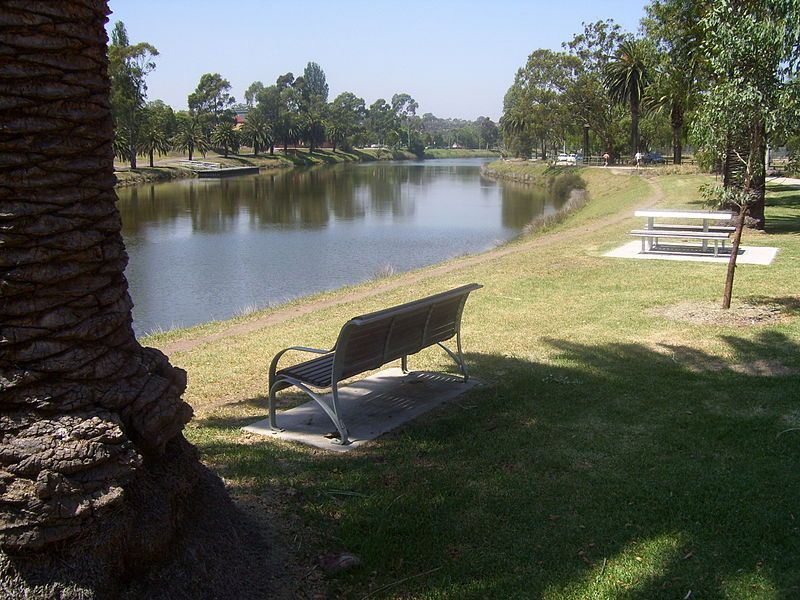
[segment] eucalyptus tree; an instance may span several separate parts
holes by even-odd
[[[264,84],[260,81],[254,81],[245,91],[245,103],[248,107],[252,108],[255,104],[259,95],[265,88]]]
[[[111,82],[111,97],[112,113],[117,129],[122,132],[119,139],[127,142],[127,159],[134,170],[137,165],[137,150],[147,91],[146,76],[155,69],[154,57],[158,55],[157,49],[146,41],[131,45],[123,22],[117,21],[111,33],[111,42],[108,48],[108,69]]]
[[[379,98],[370,105],[367,111],[365,122],[368,135],[372,140],[382,145],[392,143],[397,137],[396,132],[399,125],[397,116],[395,112],[385,99]]]
[[[539,140],[542,159],[547,157],[548,146],[557,140],[563,140],[565,130],[574,128],[574,119],[566,109],[564,94],[580,65],[579,60],[574,56],[545,49],[538,49],[530,54],[525,65],[517,71],[514,82],[504,98],[504,116],[508,114],[503,122],[507,146],[519,146],[519,150],[525,150],[522,140],[512,141],[512,137],[521,137],[528,140]]]
[[[407,141],[407,148],[411,150],[411,128],[412,118],[416,115],[416,111],[419,106],[417,102],[407,93],[400,93],[392,95],[391,106],[393,111],[399,120],[405,121],[406,125]]]
[[[646,9],[647,15],[642,23],[646,34],[654,43],[658,60],[648,94],[649,105],[657,111],[668,111],[672,135],[673,163],[679,165],[682,161],[682,151],[687,114],[696,103],[703,88],[701,80],[705,62],[701,47],[703,32],[701,24],[704,13],[709,4],[700,0],[654,0]]]
[[[564,99],[568,112],[580,125],[587,124],[601,140],[605,151],[612,155],[616,154],[621,118],[621,109],[611,98],[603,82],[604,69],[618,46],[626,37],[619,25],[610,19],[584,25],[584,30],[562,45],[567,52],[578,59],[579,67],[565,90]]]
[[[329,91],[329,87],[327,83],[325,74],[320,65],[314,62],[308,62],[304,70],[302,83],[303,95],[304,99],[318,98],[323,103],[327,102]]]
[[[7,598],[86,598],[115,596],[132,568],[159,562],[168,551],[202,474],[197,454],[181,434],[193,411],[181,398],[186,384],[186,373],[172,366],[160,351],[140,346],[132,330],[131,301],[124,272],[127,261],[114,189],[112,151],[113,122],[110,107],[105,23],[109,8],[103,0],[64,0],[57,2],[3,2],[0,41],[3,56],[0,83],[0,218],[2,233],[0,260],[2,347],[0,354],[0,482],[0,589]],[[25,73],[24,97],[21,88],[17,73]]]
[[[476,125],[481,139],[485,149],[487,150],[494,146],[499,138],[499,133],[498,126],[489,117],[479,117],[476,121]]]
[[[235,102],[235,98],[230,94],[231,86],[228,80],[224,79],[219,73],[205,73],[201,77],[196,90],[188,96],[188,106],[192,114],[209,117],[211,124],[216,124],[224,114]]]
[[[202,119],[200,116],[182,112],[177,115],[178,122],[177,131],[172,140],[172,145],[177,151],[187,152],[189,161],[193,160],[193,154],[195,150],[199,150],[203,155],[208,150],[209,146]]]
[[[353,141],[363,130],[367,112],[364,100],[349,92],[342,92],[329,105],[329,117],[328,136],[332,143],[334,153],[338,145],[347,149],[352,146]]]
[[[696,138],[704,147],[713,151],[726,165],[725,184],[730,187],[739,187],[749,192],[752,198],[748,210],[753,226],[764,227],[764,190],[766,145],[770,138],[784,138],[787,130],[800,120],[800,87],[798,83],[800,56],[800,0],[750,0],[744,3],[721,0],[709,8],[702,22],[704,30],[703,50],[708,58],[711,83],[700,107],[694,128]]]
[[[651,81],[651,72],[646,60],[652,50],[645,39],[625,39],[619,45],[612,60],[605,65],[603,73],[603,80],[610,97],[615,101],[629,108],[631,118],[630,135],[631,153],[635,154],[641,150],[639,135],[639,119],[645,92]]]
[[[694,128],[697,140],[705,147],[714,151],[726,164],[725,189],[722,198],[733,198],[739,206],[739,217],[729,264],[723,298],[723,309],[730,306],[737,252],[741,231],[748,213],[753,227],[764,228],[765,174],[765,152],[768,138],[785,136],[786,131],[800,120],[800,0],[750,0],[746,2],[719,0],[707,11],[702,23],[704,30],[703,50],[708,57],[711,85],[703,100]]]

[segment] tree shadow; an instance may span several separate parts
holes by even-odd
[[[768,207],[778,207],[782,209],[783,214],[768,214],[765,226],[766,233],[795,233],[800,231],[800,186],[794,186],[775,185],[767,187],[769,192],[784,192],[789,191],[798,192],[793,194],[777,196],[773,194],[767,200]],[[794,211],[799,211],[789,215],[786,209]]]
[[[267,441],[244,444],[228,435],[207,441],[202,449],[229,476],[255,488],[280,479],[297,490],[297,510],[320,531],[334,529],[333,545],[360,555],[365,564],[331,583],[339,597],[360,597],[379,586],[440,567],[435,573],[406,581],[396,592],[465,598],[556,597],[673,598],[686,596],[717,597],[766,594],[787,599],[800,594],[800,540],[796,499],[800,496],[800,434],[786,431],[800,424],[796,395],[797,374],[766,377],[737,372],[730,360],[680,345],[609,344],[597,346],[550,339],[550,360],[540,363],[523,356],[471,353],[466,360],[483,386],[358,451],[342,456]],[[736,361],[767,355],[783,364],[797,364],[800,344],[784,334],[768,330],[751,339],[725,338]],[[218,428],[239,427],[240,420],[207,418],[200,425]]]

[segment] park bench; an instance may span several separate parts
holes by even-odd
[[[280,351],[272,360],[269,371],[269,419],[271,429],[278,431],[275,409],[275,396],[278,391],[295,386],[315,400],[334,423],[340,437],[333,443],[348,444],[348,432],[339,410],[338,384],[344,380],[380,367],[392,361],[400,359],[403,372],[408,372],[408,357],[430,346],[439,345],[457,363],[466,384],[469,376],[462,352],[460,324],[464,306],[469,294],[483,286],[473,283],[404,304],[352,318],[344,324],[333,347],[328,350],[295,346]],[[321,355],[315,358],[278,370],[279,359],[289,350]],[[318,390],[331,389],[331,403],[326,402],[323,396],[310,388]],[[453,337],[457,338],[455,352],[443,344]]]
[[[714,256],[718,255],[720,242],[722,250],[736,227],[724,225],[711,225],[712,221],[728,221],[733,218],[734,214],[727,211],[718,211],[714,212],[687,210],[640,210],[635,212],[635,216],[648,218],[645,228],[632,230],[629,234],[642,239],[642,253],[651,250],[669,248],[675,250],[675,246],[664,246],[659,244],[659,239],[664,238],[684,240],[697,240],[701,241],[700,251],[707,251],[708,242],[714,242]],[[699,220],[703,223],[699,225],[694,224],[656,223],[655,218],[690,220]]]

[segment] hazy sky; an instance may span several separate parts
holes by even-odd
[[[330,87],[330,100],[342,91],[352,91],[370,104],[379,97],[389,100],[395,92],[409,92],[419,103],[418,114],[431,112],[437,116],[473,119],[485,115],[497,120],[502,112],[502,100],[518,69],[535,48],[561,49],[559,45],[583,29],[581,24],[611,17],[627,31],[635,32],[644,9],[644,0],[495,1],[409,0],[396,1],[328,0],[262,0],[110,0],[109,29],[116,20],[124,21],[131,42],[148,41],[158,49],[157,68],[148,78],[148,99],[161,99],[176,108],[187,108],[187,95],[195,89],[203,72],[218,72],[231,83],[233,96],[243,101],[244,91],[255,79],[271,85],[279,75],[290,71],[298,76],[310,60],[321,64]]]

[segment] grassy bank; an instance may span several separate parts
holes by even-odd
[[[744,244],[779,246],[779,256],[771,267],[741,265],[737,271],[734,298],[772,306],[777,319],[750,323],[679,320],[693,308],[720,301],[725,267],[717,264],[610,259],[602,253],[628,240],[634,206],[699,207],[697,189],[706,179],[692,174],[644,178],[585,168],[591,202],[567,220],[530,239],[520,239],[491,261],[456,261],[454,270],[355,302],[346,302],[170,356],[173,363],[189,371],[186,398],[197,412],[186,433],[207,464],[223,476],[234,498],[271,513],[270,519],[315,531],[314,542],[292,550],[311,561],[316,555],[345,548],[363,558],[362,566],[327,581],[331,598],[426,598],[788,598],[800,595],[800,532],[796,500],[800,495],[800,418],[796,391],[800,382],[800,190],[771,191],[766,234],[747,233]],[[483,384],[447,407],[344,457],[244,434],[239,427],[266,415],[266,372],[270,358],[282,347],[299,344],[321,347],[332,343],[346,318],[472,281],[486,286],[470,298],[463,319],[464,342],[471,370]],[[411,359],[411,368],[452,369],[445,356],[430,349]],[[199,329],[148,340],[153,343],[197,334]],[[225,323],[202,326],[205,333],[223,330]],[[335,299],[349,292],[340,290],[314,298]],[[301,397],[286,394],[284,405]]]

